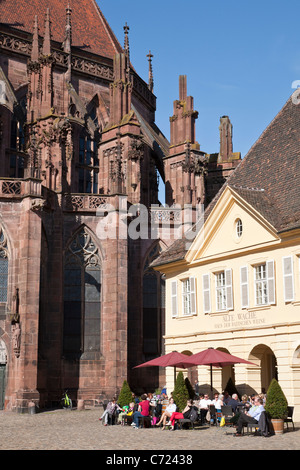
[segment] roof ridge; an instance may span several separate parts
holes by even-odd
[[[265,135],[276,121],[280,118],[281,115],[289,104],[292,99],[292,94],[285,103],[264,130],[250,148],[244,157],[241,161],[236,170],[229,175],[227,182],[229,183],[231,179],[233,179],[238,176],[238,172],[242,169],[245,164],[245,162],[252,151],[263,139]]]
[[[44,33],[44,19],[47,8],[50,8],[52,39],[53,43],[63,43],[65,39],[66,15],[66,10],[69,3],[72,10],[72,46],[76,49],[80,49],[84,52],[93,54],[110,59],[112,59],[116,53],[122,53],[123,49],[121,45],[101,10],[96,0],[5,0],[5,2],[0,2],[0,24],[7,28],[11,29],[15,35],[19,31],[32,35],[35,15],[37,15],[39,25],[41,26],[39,35],[43,37]]]
[[[124,50],[123,49],[117,38],[106,19],[96,0],[91,0],[92,4],[93,3],[98,14],[109,37],[116,52],[120,52]],[[118,47],[115,46],[117,45]]]

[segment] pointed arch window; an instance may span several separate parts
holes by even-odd
[[[101,267],[100,260],[97,248],[86,228],[82,228],[74,237],[68,247],[65,259],[64,274],[64,353],[65,357],[79,358],[94,358],[96,354],[100,352],[100,332],[101,310]]]
[[[164,333],[165,300],[165,277],[150,267],[151,262],[157,257],[159,256],[161,249],[158,243],[151,251],[148,256],[144,267],[143,280],[143,350],[146,360],[148,360],[159,355],[162,351],[161,339]]]
[[[86,130],[83,130],[80,135],[79,142],[79,153],[78,176],[78,189],[79,193],[89,193],[98,194],[98,183],[99,163],[97,151],[97,146],[95,141],[94,141]]]
[[[24,125],[26,113],[26,96],[20,100],[20,101],[16,111],[12,117],[11,121],[10,138],[10,145],[8,150],[9,158],[9,177],[18,178],[24,178],[24,168],[25,146],[25,140]]]

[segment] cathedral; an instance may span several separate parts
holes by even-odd
[[[66,389],[73,400],[93,406],[117,393],[126,379],[134,392],[151,391],[164,384],[163,371],[133,367],[164,353],[164,276],[151,268],[151,264],[173,241],[172,236],[129,236],[127,227],[139,218],[142,206],[147,208],[146,218],[163,225],[165,219],[174,224],[173,207],[207,205],[241,161],[241,154],[232,151],[232,125],[228,116],[220,117],[220,145],[216,153],[203,152],[196,140],[195,125],[198,113],[194,108],[193,98],[187,94],[187,76],[179,76],[179,96],[174,98],[174,112],[170,120],[170,139],[164,136],[155,123],[156,101],[151,52],[145,51],[145,58],[149,63],[149,76],[146,82],[140,77],[130,59],[130,28],[125,23],[121,45],[101,12],[101,1],[89,0],[68,1],[48,0],[3,0],[0,5],[0,408],[24,413],[32,402],[41,408],[55,406]],[[166,207],[162,206],[159,199],[159,179],[164,182]],[[104,236],[109,224],[104,223],[114,217],[115,236]]]

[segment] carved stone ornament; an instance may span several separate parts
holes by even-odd
[[[20,323],[16,323],[12,325],[12,343],[14,355],[18,358],[20,355],[20,351],[21,333]]]
[[[130,146],[130,150],[128,152],[128,159],[131,160],[140,161],[143,159],[144,153],[144,146],[143,142],[139,139],[132,139],[131,142]]]
[[[11,313],[11,320],[12,324],[19,323],[20,319],[19,310],[19,290],[16,286],[12,300]]]

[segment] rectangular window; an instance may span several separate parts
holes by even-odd
[[[249,307],[249,297],[248,278],[248,266],[244,266],[240,268],[240,273],[241,293],[241,308],[245,308]]]
[[[182,291],[183,311],[183,315],[195,315],[196,313],[196,300],[195,277],[191,277],[182,281]]]
[[[293,257],[291,256],[286,256],[288,257],[283,257],[283,271],[284,293],[284,300],[285,302],[289,302],[294,300],[294,286],[293,265]]]
[[[204,313],[209,313],[211,310],[210,291],[210,276],[209,274],[205,274],[202,276],[203,296],[203,303]]]
[[[229,310],[233,310],[233,301],[232,278],[232,272],[231,268],[226,270],[215,274],[216,298],[216,307],[217,311]]]
[[[172,317],[174,318],[178,316],[178,311],[177,292],[177,281],[172,281],[171,284],[171,309]]]
[[[183,315],[190,315],[191,313],[190,285],[190,279],[187,279],[182,282],[182,286],[183,306]]]
[[[264,305],[268,304],[268,298],[267,279],[267,275],[266,264],[262,264],[254,267],[255,280],[255,304],[258,305]]]
[[[222,310],[226,310],[227,306],[226,301],[226,292],[225,275],[225,271],[218,273],[215,275],[216,289],[216,306],[218,311]]]

